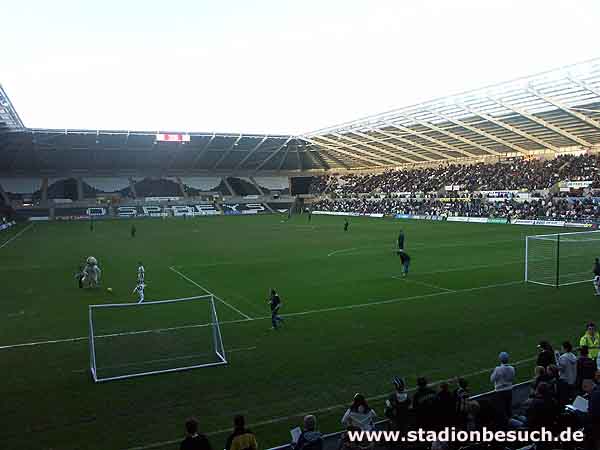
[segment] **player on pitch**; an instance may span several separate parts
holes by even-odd
[[[404,231],[401,229],[399,234],[397,242],[398,242],[398,249],[399,251],[403,251],[404,250],[404,246],[405,238]]]
[[[137,292],[138,298],[138,303],[143,303],[144,301],[144,290],[146,286],[144,282],[143,281],[139,281],[132,293],[132,294],[136,294]]]
[[[145,269],[141,261],[138,262],[137,275],[137,282],[140,283],[144,283],[145,279]]]
[[[595,290],[595,294],[596,296],[600,296],[600,260],[599,258],[595,258],[595,260],[593,268],[593,273],[594,277],[593,279],[593,283]]]
[[[281,306],[281,300],[275,289],[270,289],[270,296],[268,302],[270,306],[271,311],[272,329],[276,330],[281,322],[283,322],[283,318],[280,317],[278,313]]]
[[[400,256],[400,260],[402,265],[402,276],[405,277],[408,275],[410,263],[411,258],[410,257],[407,253],[402,250],[398,250],[398,255]]]

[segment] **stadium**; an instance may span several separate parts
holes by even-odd
[[[27,127],[7,85],[0,87],[0,231],[2,414],[2,449],[176,449],[186,439],[206,438],[214,449],[270,448],[298,450],[397,448],[396,442],[349,442],[351,430],[469,429],[578,430],[585,439],[538,448],[598,448],[600,376],[596,369],[600,338],[589,324],[598,320],[600,225],[600,58],[440,98],[300,134],[256,134],[169,130],[52,129]],[[440,448],[523,448],[533,441],[508,444],[452,443]],[[494,375],[508,366],[515,369],[507,382]],[[231,443],[240,436],[253,436],[241,448]],[[411,448],[431,448],[433,442],[417,442]],[[246,425],[231,425],[242,414]]]

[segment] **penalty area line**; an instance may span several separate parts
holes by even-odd
[[[416,280],[410,279],[407,277],[403,277],[395,275],[391,277],[398,280],[406,281],[406,282],[418,284],[423,286],[449,292],[455,292],[455,290],[446,288],[432,284]]]
[[[249,428],[255,428],[293,420],[311,414],[319,414],[328,413],[337,410],[342,410],[347,407],[348,403],[337,404],[307,411],[300,412],[285,416],[281,416],[253,423],[248,425]],[[479,370],[449,378],[440,380],[430,383],[430,386],[436,386],[442,383],[449,383],[454,381],[458,378],[469,378],[482,375],[488,373],[495,368],[485,368]],[[152,443],[146,445],[131,447],[125,450],[148,450],[174,444],[181,442],[181,438]],[[205,434],[208,436],[213,436],[232,432],[232,428],[226,428],[212,431]],[[519,366],[534,361],[537,357],[530,357],[510,363],[514,366]],[[381,400],[389,396],[390,392],[366,398],[367,401],[374,401]],[[416,388],[406,389],[406,392],[415,392]]]
[[[345,248],[347,249],[342,249],[333,251],[327,254],[328,257],[332,256],[336,254],[353,251],[354,250],[358,250],[358,248]]]
[[[208,294],[212,296],[225,305],[236,312],[247,320],[252,320],[252,317],[244,313],[237,308],[222,299],[184,274],[176,269],[172,266],[170,266],[169,269],[174,272],[187,281],[203,290]]]
[[[524,283],[523,279],[517,281],[513,281],[463,289],[451,291],[445,291],[419,295],[381,300],[377,300],[366,303],[345,305],[341,306],[318,309],[290,313],[280,314],[281,317],[291,317],[343,310],[347,310],[381,305],[392,304],[408,301],[418,300],[432,297],[436,297],[464,292],[470,292],[492,288],[510,286]],[[265,316],[263,318],[269,318],[272,316]]]
[[[0,245],[0,249],[2,249],[3,248],[16,239],[22,234],[29,229],[35,225],[32,223],[28,225],[19,232],[6,241]]]

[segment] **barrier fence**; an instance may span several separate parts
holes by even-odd
[[[530,391],[531,381],[527,381],[513,386],[513,408],[517,408],[522,405],[529,396]],[[337,431],[337,432],[325,434],[322,436],[323,442],[323,450],[338,450],[339,448],[340,440],[345,431]],[[479,394],[470,397],[470,400],[477,401],[495,401],[495,391],[490,391],[488,392]],[[377,430],[385,430],[389,421],[390,420],[384,419],[376,422],[375,425]],[[289,443],[274,447],[267,450],[293,450],[293,444]]]

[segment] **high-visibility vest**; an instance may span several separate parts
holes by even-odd
[[[597,358],[600,351],[600,333],[596,332],[592,337],[587,333],[582,336],[580,340],[580,346],[588,346],[589,350],[589,357],[593,359]]]

